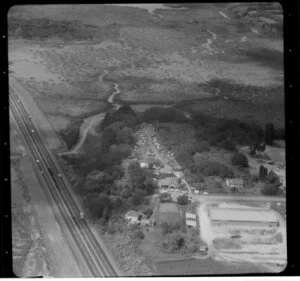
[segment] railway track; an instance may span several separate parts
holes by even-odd
[[[86,267],[91,276],[95,277],[106,276],[118,276],[118,273],[107,256],[104,250],[94,235],[86,221],[79,218],[80,209],[75,202],[73,197],[63,179],[57,176],[60,172],[49,153],[27,112],[14,89],[10,87],[10,93],[9,97],[10,103],[10,109],[22,134],[31,154],[35,162],[35,167],[43,183],[43,188],[48,198],[51,205],[57,207],[59,214],[56,214],[58,221],[65,224],[69,230],[69,232],[86,262]]]

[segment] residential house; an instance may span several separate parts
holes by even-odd
[[[244,183],[243,179],[237,178],[233,179],[226,179],[226,185],[230,188],[232,188],[239,189],[244,187]]]
[[[136,224],[134,223],[140,224],[141,219],[143,218],[143,214],[141,212],[133,211],[135,210],[132,210],[128,211],[125,215],[125,220],[128,221],[129,224]]]
[[[159,188],[164,188],[162,189],[171,188],[177,188],[178,186],[178,182],[176,178],[174,177],[169,177],[159,180]]]

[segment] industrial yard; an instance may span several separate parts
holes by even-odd
[[[241,203],[233,203],[229,201],[224,203],[215,203],[207,204],[204,208],[200,208],[200,212],[206,211],[207,219],[203,220],[207,222],[202,228],[203,221],[200,220],[200,227],[205,233],[202,238],[207,239],[212,249],[213,255],[216,260],[230,261],[235,262],[239,261],[250,262],[256,264],[263,265],[271,270],[281,271],[285,267],[287,262],[286,243],[286,228],[285,221],[281,215],[272,209],[265,203],[248,205]],[[199,214],[200,217],[204,215]]]

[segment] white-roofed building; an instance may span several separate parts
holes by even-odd
[[[242,208],[223,208],[209,207],[209,216],[213,225],[229,224],[242,225],[247,225],[268,226],[273,227],[278,226],[279,223],[276,215],[274,211],[269,209],[264,209]]]
[[[192,227],[196,228],[197,225],[196,220],[196,214],[188,212],[186,212],[186,226],[188,227]]]

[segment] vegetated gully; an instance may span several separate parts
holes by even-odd
[[[59,153],[60,156],[70,154],[78,153],[85,140],[87,135],[91,129],[97,125],[102,122],[105,117],[106,113],[101,113],[94,115],[87,118],[83,121],[80,127],[79,137],[77,142],[69,151],[61,153]],[[117,83],[113,83],[112,86],[113,86],[113,90],[112,94],[108,97],[107,102],[111,104],[112,108],[116,109],[117,111],[122,105],[122,104],[115,102],[114,99],[116,95],[120,94],[119,84]],[[105,70],[99,77],[100,82],[104,82],[104,76],[108,74],[108,71]],[[173,103],[169,105],[164,105],[164,107],[170,107],[174,106],[174,103]],[[187,118],[191,118],[190,117],[189,113],[185,112],[184,113]],[[147,104],[142,104],[145,105]]]
[[[35,163],[38,167],[34,167],[39,170],[41,169],[45,172],[43,174],[37,173],[45,185],[49,185],[49,187],[45,189],[47,195],[53,204],[55,206],[59,209],[57,213],[59,214],[58,220],[66,224],[68,229],[72,230],[70,234],[79,248],[85,259],[88,270],[92,276],[117,276],[117,273],[102,249],[94,238],[88,226],[86,221],[80,220],[76,214],[79,212],[78,208],[72,199],[67,188],[64,187],[64,181],[59,181],[51,176],[47,168],[49,165],[54,172],[56,168],[51,158],[43,144],[38,133],[36,132],[33,137],[30,130],[30,121],[23,117],[28,115],[22,104],[16,101],[14,90],[11,89],[10,100],[10,108],[20,129],[31,152],[35,159],[43,157],[44,160],[39,162],[40,164]],[[43,162],[46,161],[47,165]]]
[[[85,119],[80,127],[80,129],[78,141],[68,152],[61,153],[58,155],[64,155],[78,153],[78,152],[85,140],[87,135],[92,127],[93,127],[99,124],[105,117],[106,113],[100,113],[89,117]],[[119,109],[121,105],[117,103],[114,102],[114,97],[118,94],[120,93],[119,84],[117,83],[113,83],[113,90],[112,94],[108,97],[107,102],[111,104],[113,108],[118,109]],[[109,74],[108,73],[107,71],[104,71],[104,73],[100,75],[99,79],[102,83],[105,75]]]

